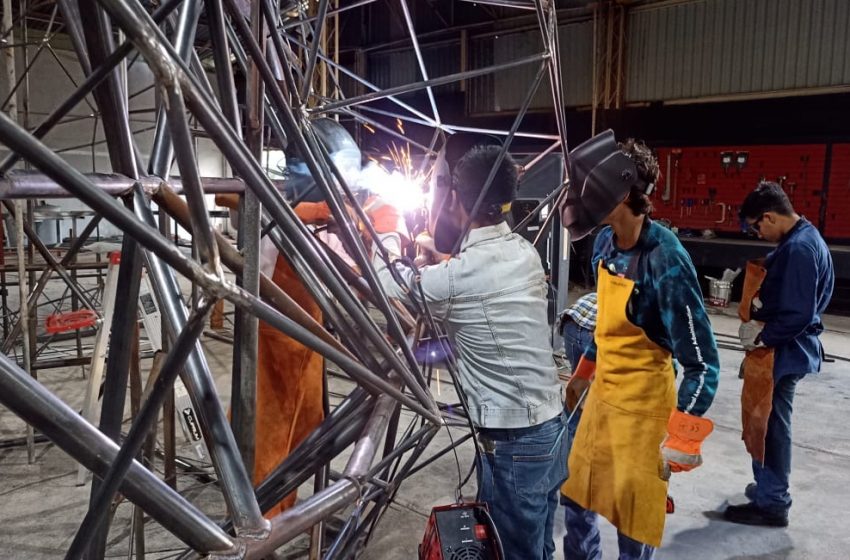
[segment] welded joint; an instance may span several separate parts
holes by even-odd
[[[272,526],[270,521],[268,519],[264,519],[262,524],[258,527],[244,527],[236,529],[236,533],[240,540],[263,541],[269,538]],[[238,558],[243,558],[246,547],[245,543],[241,543],[241,548],[243,556],[239,556]]]
[[[359,502],[363,499],[365,490],[365,483],[367,476],[364,472],[359,474],[355,473],[354,474],[344,473],[339,480],[341,481],[346,480],[350,482],[355,488],[357,492],[358,497],[356,501]]]
[[[227,551],[214,552],[207,554],[204,558],[207,560],[242,560],[246,557],[247,551],[247,547],[245,543],[240,540],[236,540],[234,547]]]
[[[178,71],[167,50],[159,41],[156,33],[145,24],[139,29],[134,42],[139,50],[143,52],[151,70],[163,90],[172,90],[179,94],[181,93],[179,86]],[[163,96],[162,102],[168,107],[167,96]]]

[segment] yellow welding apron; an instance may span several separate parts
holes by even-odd
[[[763,463],[765,455],[765,442],[769,418],[772,408],[774,356],[774,350],[764,347],[746,351],[743,366],[744,379],[741,397],[742,421],[742,439],[747,450],[755,461]],[[738,310],[739,318],[744,322],[751,321],[752,301],[757,295],[767,272],[761,260],[747,262],[741,301]]]
[[[562,488],[562,493],[580,506],[604,516],[623,534],[636,541],[656,547],[661,545],[666,513],[667,482],[662,479],[663,463],[660,447],[667,433],[668,419],[677,402],[671,353],[650,340],[644,331],[629,321],[627,314],[628,301],[635,288],[634,280],[609,273],[600,263],[598,270],[598,307],[595,337],[597,356],[595,379],[591,386],[569,459],[569,477]]]

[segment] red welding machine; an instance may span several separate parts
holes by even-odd
[[[501,560],[499,553],[498,538],[486,505],[482,503],[468,503],[437,507],[432,510],[426,529],[423,541],[419,548],[419,560]]]

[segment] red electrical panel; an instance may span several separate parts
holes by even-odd
[[[850,144],[834,144],[831,151],[829,181],[824,228],[824,236],[831,239],[850,239],[850,186]]]
[[[689,147],[664,147],[656,149],[662,177],[652,197],[654,207],[653,218],[668,220],[679,229],[710,230],[726,232],[740,232],[738,209],[744,198],[762,179],[780,182],[797,210],[817,225],[819,220],[826,153],[825,144]],[[850,145],[841,145],[844,155],[844,194],[841,202],[847,206],[837,213],[847,217],[850,203]],[[842,228],[850,237],[850,228],[845,224],[833,224],[837,228]],[[832,173],[839,173],[834,160]],[[834,192],[830,189],[830,200]]]

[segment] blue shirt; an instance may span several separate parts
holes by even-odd
[[[784,375],[816,373],[820,371],[822,351],[819,335],[824,329],[821,318],[831,298],[834,286],[834,273],[832,259],[826,244],[816,228],[806,218],[801,218],[793,228],[784,236],[775,250],[768,255],[765,262],[766,274],[759,293],[763,308],[752,313],[752,318],[765,322],[760,339],[767,347],[774,348],[774,376],[777,380]]]
[[[617,248],[612,228],[606,227],[598,235],[594,246],[593,265],[595,271],[600,260],[615,274],[627,274],[630,268],[634,270],[635,288],[627,305],[627,317],[635,325],[643,329],[649,339],[671,353],[683,370],[683,378],[678,391],[678,410],[698,416],[704,414],[712,403],[717,388],[719,373],[719,357],[710,322],[704,304],[695,269],[688,254],[674,233],[647,218],[636,246],[626,251]],[[596,346],[594,341],[586,352],[587,357],[595,360]],[[631,266],[634,258],[639,258],[638,262]]]

